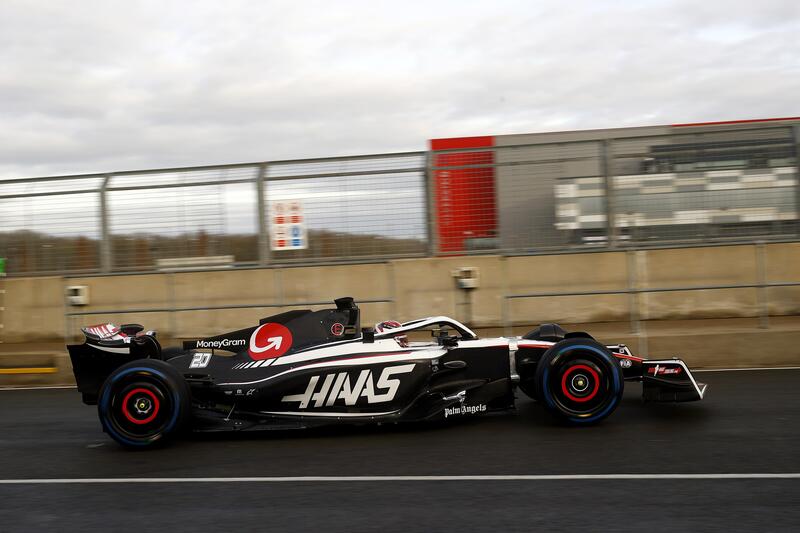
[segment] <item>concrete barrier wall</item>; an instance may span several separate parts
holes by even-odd
[[[612,290],[625,290],[628,285],[628,260],[625,252],[514,257],[508,258],[508,294],[572,292]],[[536,324],[547,321],[580,323],[625,321],[629,314],[629,297],[625,295],[602,295],[598,296],[577,296],[516,299],[509,301],[508,319],[515,324]]]
[[[757,267],[757,248],[753,246],[729,246],[727,247],[656,250],[636,253],[639,285],[644,288],[714,285],[754,284],[758,282]],[[729,289],[731,290],[697,291],[641,294],[642,317],[649,320],[668,319],[738,317],[757,316],[757,291],[753,289]]]
[[[40,277],[38,278],[5,278],[5,308],[3,317],[4,327],[2,333],[4,343],[24,342],[27,338],[34,341],[53,341],[63,339],[66,331],[64,318],[65,310],[63,287],[61,278],[51,277]]]
[[[388,318],[400,320],[439,314],[454,316],[479,328],[503,327],[505,318],[514,325],[534,325],[548,320],[569,323],[621,322],[628,320],[632,305],[645,320],[675,320],[758,317],[762,300],[771,315],[800,315],[800,287],[718,290],[638,295],[638,300],[628,295],[582,296],[510,299],[504,315],[505,296],[512,294],[571,291],[622,290],[631,285],[646,288],[757,283],[800,280],[800,243],[781,244],[753,245],[511,257],[475,256],[397,260],[383,263],[85,277],[64,279],[55,277],[6,278],[4,343],[60,342],[68,331],[77,335],[79,326],[103,321],[140,322],[170,338],[189,338],[241,327],[265,316],[295,307],[297,303],[332,301],[335,297],[350,295],[359,300],[388,300],[362,305],[364,325]],[[457,289],[451,271],[466,266],[479,268],[479,288],[467,294]],[[63,293],[67,285],[88,285],[91,305],[83,307],[65,307]],[[146,313],[133,310],[256,304],[271,304],[272,308]],[[89,311],[118,310],[111,314],[66,318],[65,311]]]
[[[800,276],[800,243],[766,245],[766,279],[775,282],[797,280]],[[770,315],[800,315],[800,287],[780,287],[767,289],[767,295],[766,300],[769,306]]]

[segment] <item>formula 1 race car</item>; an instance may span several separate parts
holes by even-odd
[[[641,381],[645,401],[676,402],[702,400],[707,386],[696,381],[685,363],[678,359],[646,360],[633,356],[625,345],[603,345],[584,332],[566,332],[556,324],[544,324],[522,337],[481,339],[465,325],[443,316],[405,322],[381,322],[373,328],[360,328],[359,309],[351,297],[336,299],[336,308],[317,311],[293,310],[262,319],[257,326],[183,343],[183,348],[162,349],[154,333],[134,324],[120,326],[102,324],[83,328],[85,343],[68,346],[78,387],[86,404],[97,404],[103,430],[122,445],[141,448],[161,443],[183,430],[206,431],[300,428],[326,424],[377,423],[437,420],[514,409],[516,387],[539,402],[555,416],[571,424],[592,424],[609,416],[620,403],[625,381]]]

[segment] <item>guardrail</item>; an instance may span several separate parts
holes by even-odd
[[[641,332],[641,319],[639,311],[638,295],[648,293],[684,292],[693,291],[737,289],[758,289],[760,293],[758,299],[759,317],[759,327],[766,329],[769,325],[769,314],[768,309],[769,303],[766,296],[766,289],[776,287],[791,287],[800,286],[800,282],[766,282],[762,283],[689,286],[643,288],[631,288],[611,290],[581,291],[551,292],[544,292],[506,295],[503,297],[502,312],[505,335],[512,335],[513,320],[510,315],[508,300],[530,298],[590,296],[609,295],[630,295],[634,298],[629,304],[629,319],[632,333],[637,334]]]
[[[630,250],[626,251],[627,265],[627,287],[618,289],[578,291],[555,291],[509,294],[503,296],[501,307],[502,322],[505,333],[510,336],[514,321],[510,315],[509,301],[517,299],[555,297],[595,296],[614,295],[629,295],[628,310],[631,333],[638,335],[642,333],[639,295],[650,293],[690,292],[697,291],[720,290],[755,289],[758,311],[759,327],[765,329],[769,327],[769,303],[767,289],[779,287],[793,287],[800,286],[800,281],[767,281],[766,243],[758,240],[755,244],[754,265],[757,280],[753,283],[711,284],[707,285],[683,285],[664,287],[639,287],[635,251]]]

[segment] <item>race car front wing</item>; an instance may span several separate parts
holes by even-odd
[[[708,384],[697,382],[685,362],[679,359],[670,359],[668,360],[648,360],[642,361],[642,370],[643,397],[644,401],[667,402],[681,402],[702,400]]]

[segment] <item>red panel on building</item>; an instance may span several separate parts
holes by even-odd
[[[434,180],[437,214],[439,252],[458,252],[476,247],[478,241],[469,241],[496,237],[497,228],[494,159],[494,150],[469,151],[468,148],[485,148],[494,146],[494,137],[489,136],[443,139],[432,139],[430,144],[433,151]],[[456,149],[468,149],[463,151],[454,152],[434,153],[438,150],[453,150]],[[474,165],[480,165],[475,168],[462,168]],[[451,169],[441,167],[457,167]]]

